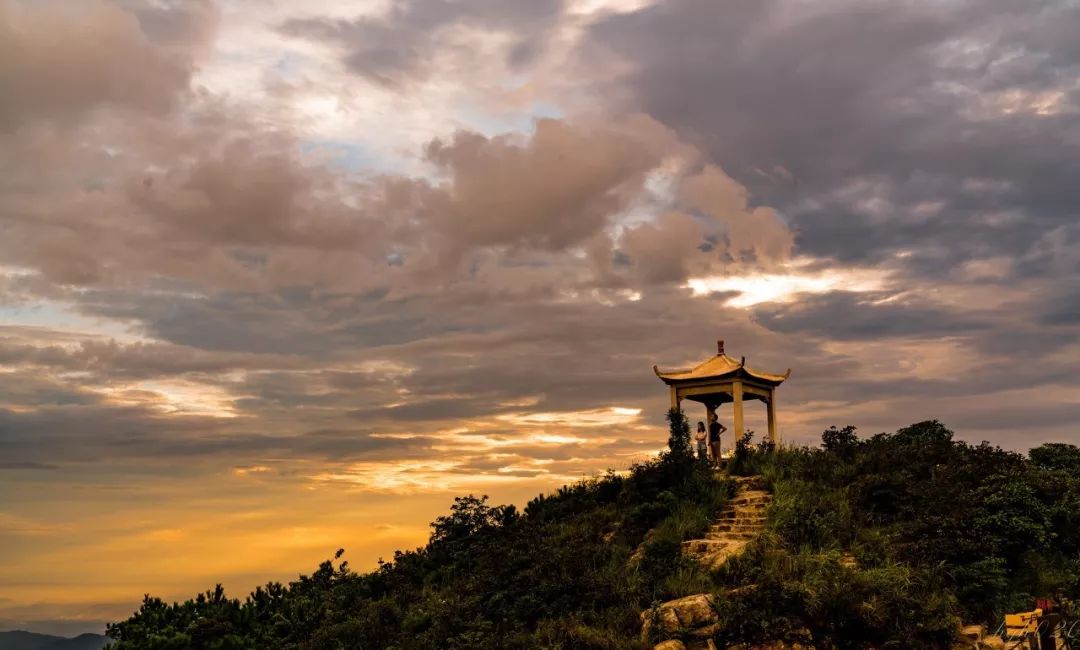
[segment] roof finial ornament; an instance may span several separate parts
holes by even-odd
[[[724,341],[723,339],[717,339],[717,355],[725,355]]]

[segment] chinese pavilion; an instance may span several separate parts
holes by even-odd
[[[744,430],[743,417],[743,402],[749,398],[766,402],[769,440],[774,444],[778,443],[775,393],[778,386],[790,376],[790,368],[783,374],[776,374],[759,371],[746,366],[745,357],[737,360],[725,355],[724,340],[719,340],[717,354],[690,369],[662,371],[654,364],[653,369],[656,375],[670,387],[671,408],[681,409],[682,400],[687,399],[705,404],[707,416],[714,414],[722,404],[730,402],[733,406],[733,430],[736,436],[741,436]]]

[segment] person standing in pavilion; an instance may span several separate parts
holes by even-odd
[[[708,437],[706,428],[704,422],[698,420],[697,425],[697,430],[695,435],[695,439],[697,444],[697,450],[698,458],[703,461],[708,460],[712,457],[708,450],[707,443]]]
[[[710,412],[708,416],[709,424],[709,442],[712,460],[715,464],[719,465],[721,458],[721,437],[722,433],[726,432],[727,428],[719,422],[715,412]]]

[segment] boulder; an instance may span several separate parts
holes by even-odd
[[[961,628],[958,634],[957,639],[953,646],[953,650],[979,650],[981,641],[985,632],[985,627],[981,625],[969,625]]]
[[[647,610],[641,614],[643,624],[642,631],[643,638],[650,638],[654,625],[662,637],[678,632],[683,632],[698,637],[711,637],[718,627],[718,618],[713,605],[713,596],[709,594],[697,594],[666,602],[653,609]]]
[[[982,638],[980,644],[980,649],[991,650],[1004,650],[1006,647],[1005,641],[1001,637],[994,635],[987,635]]]

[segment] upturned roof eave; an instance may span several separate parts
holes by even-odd
[[[699,372],[699,368],[707,365],[716,358],[711,359],[692,369],[684,369],[668,371],[661,371],[655,364],[653,368],[655,374],[668,385],[692,382],[711,381],[717,381],[727,379],[733,379],[739,376],[746,377],[765,383],[778,386],[790,376],[791,372],[790,367],[783,375],[757,371],[746,367],[744,356],[737,364],[722,372]]]

